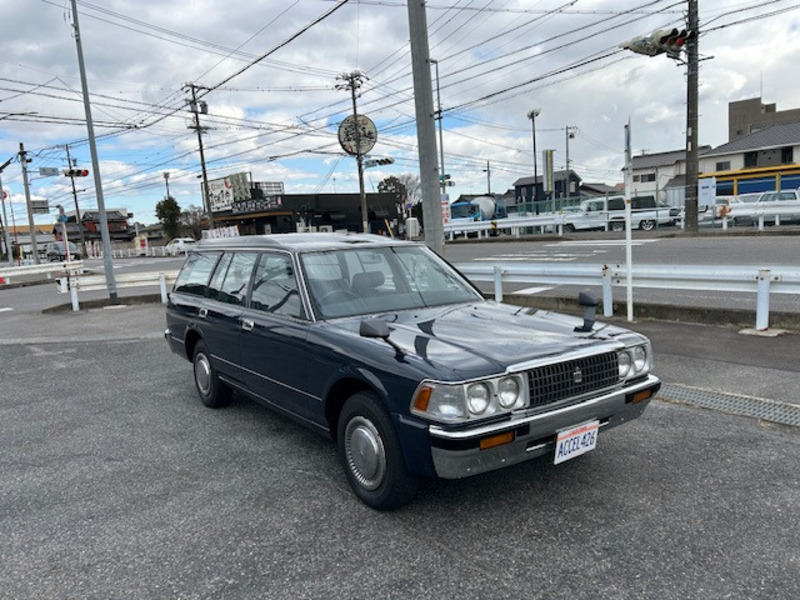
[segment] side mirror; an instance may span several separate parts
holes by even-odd
[[[595,321],[596,311],[596,307],[599,303],[596,297],[590,292],[579,292],[578,302],[580,306],[584,307],[584,321],[582,326],[574,329],[575,332],[591,332]]]
[[[403,350],[394,342],[390,338],[391,331],[386,321],[379,319],[367,319],[360,322],[359,334],[363,337],[372,338],[378,338],[382,339],[394,349],[398,358],[402,358],[405,354]]]

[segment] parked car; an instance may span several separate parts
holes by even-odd
[[[65,243],[62,241],[48,243],[45,248],[45,255],[47,260],[52,262],[63,261],[67,260],[67,253],[65,249]],[[68,242],[70,260],[81,260],[81,255],[76,244],[72,242]]]
[[[201,402],[211,408],[223,407],[236,390],[334,439],[349,484],[362,502],[377,509],[393,509],[410,502],[420,478],[464,478],[548,454],[556,464],[594,449],[600,434],[642,415],[661,382],[652,373],[651,343],[641,334],[594,321],[595,300],[583,293],[584,319],[487,301],[473,285],[426,246],[369,234],[275,234],[201,241],[189,255],[167,299],[165,336],[171,350],[193,363],[193,378]]]
[[[171,240],[164,246],[165,253],[175,256],[188,253],[196,245],[196,241],[192,238],[188,237],[179,237]]]
[[[571,210],[564,213],[564,231],[571,232],[578,230],[602,230],[607,228],[612,231],[625,231],[625,198],[621,196],[612,196],[587,199],[581,202],[578,210]],[[639,196],[631,199],[631,225],[632,229],[652,230],[658,226],[669,225],[674,225],[679,217],[679,209],[673,209],[662,203],[657,202],[653,196]]]
[[[800,190],[784,190],[764,192],[759,195],[755,202],[750,202],[736,208],[732,212],[735,225],[747,225],[757,223],[761,215],[763,215],[765,224],[775,224],[778,217],[781,223],[800,222]],[[738,198],[745,200],[745,194]]]

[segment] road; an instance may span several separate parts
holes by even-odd
[[[800,251],[800,235],[733,237],[714,236],[704,237],[665,237],[663,232],[637,232],[633,240],[632,255],[634,264],[676,265],[752,265],[756,273],[758,267],[797,266],[797,256]],[[603,233],[575,234],[562,238],[540,236],[530,240],[508,241],[504,238],[485,240],[479,242],[446,244],[444,256],[452,263],[478,261],[486,263],[527,261],[582,264],[625,264],[625,243],[623,234]],[[638,302],[691,306],[720,307],[755,311],[756,295],[751,294],[635,289],[634,304]],[[800,297],[773,294],[770,303],[770,311],[800,313]],[[533,294],[556,295],[572,294],[575,290],[565,287],[553,288],[539,286],[530,290]],[[617,286],[614,290],[614,301],[625,301],[625,289]],[[488,292],[493,289],[492,283],[481,283],[481,289]],[[524,286],[508,286],[508,290],[520,289]]]
[[[641,419],[601,436],[596,451],[557,467],[547,458],[466,480],[427,483],[411,506],[396,513],[377,513],[360,504],[348,489],[332,443],[241,397],[220,412],[204,409],[195,395],[188,363],[169,353],[163,340],[164,308],[155,304],[42,315],[29,294],[47,294],[51,304],[60,300],[49,286],[0,291],[0,330],[0,525],[0,598],[428,598],[723,599],[794,599],[800,597],[800,429],[679,403],[676,389],[739,400],[752,396],[767,401],[800,404],[800,338],[796,333],[773,338],[742,336],[735,329],[645,321],[632,326],[651,336],[665,390]]]

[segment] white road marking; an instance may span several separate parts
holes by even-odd
[[[535,287],[527,288],[519,290],[512,292],[512,294],[517,295],[532,295],[547,291],[554,288],[547,286],[541,287]]]
[[[4,308],[0,308],[0,312],[4,312],[11,311],[14,309],[10,307],[6,307]]]

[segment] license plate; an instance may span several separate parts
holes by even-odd
[[[576,457],[595,449],[599,430],[599,421],[591,421],[560,432],[558,433],[555,454],[554,464],[558,464]]]

